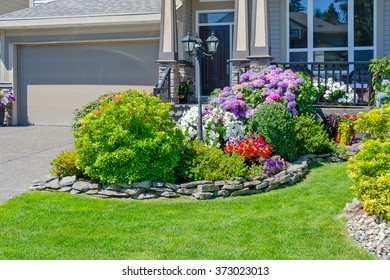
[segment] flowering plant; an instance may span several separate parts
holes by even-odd
[[[379,87],[379,89],[376,93],[375,100],[376,98],[377,106],[380,108],[384,104],[390,103],[390,81],[386,79],[384,79],[381,83]]]
[[[224,147],[224,151],[231,154],[235,152],[239,154],[241,157],[245,158],[245,162],[250,166],[255,163],[259,163],[259,157],[264,159],[268,157],[268,156],[272,154],[272,148],[270,145],[266,144],[262,136],[260,135],[257,137],[251,133],[249,137],[244,137],[240,136],[239,139],[231,137]]]
[[[285,169],[286,169],[287,165],[285,161],[281,157],[277,156],[276,156],[268,159],[266,159],[265,163],[266,167],[264,171],[264,174],[270,175],[274,175],[280,172]]]
[[[319,78],[319,80],[313,81],[313,85],[317,87],[319,91],[320,95],[322,95],[327,101],[331,101],[335,99],[337,99],[338,104],[339,103],[346,104],[355,102],[354,101],[354,92],[353,88],[342,82],[338,82],[333,78],[331,77],[327,79]]]
[[[224,111],[218,108],[209,108],[203,108],[202,117],[203,139],[206,145],[211,146],[222,147],[227,140],[231,137],[239,136],[244,134],[245,128],[242,122],[230,112]],[[198,128],[198,107],[192,107],[191,109],[185,112],[178,122],[178,126],[184,134],[187,140],[192,140],[196,139]]]
[[[355,139],[355,125],[357,118],[356,114],[351,115],[347,114],[344,114],[341,119],[341,120],[338,124],[338,131],[339,141],[341,144],[350,145],[352,144],[352,140]]]
[[[10,106],[15,100],[15,98],[12,91],[8,90],[4,90],[0,91],[0,106],[7,107],[5,106]]]
[[[299,85],[303,83],[304,79],[300,77],[291,70],[285,70],[272,64],[258,73],[250,69],[240,77],[240,84],[237,84],[230,88],[216,89],[212,94],[210,102],[210,106],[219,108],[231,112],[237,117],[247,119],[253,115],[255,109],[258,105],[263,103],[280,102],[286,105],[288,112],[292,114],[297,114],[295,96],[294,92],[298,90]]]

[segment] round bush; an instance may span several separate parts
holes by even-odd
[[[297,143],[294,118],[293,115],[288,113],[284,105],[276,102],[266,103],[259,106],[255,113],[249,121],[246,129],[256,135],[262,135],[267,143],[273,147],[273,154],[279,155],[289,161],[295,160],[298,156]]]
[[[323,126],[319,120],[313,115],[305,114],[306,115],[295,116],[295,128],[297,135],[297,140],[298,150],[300,154],[314,153],[315,154],[322,153],[330,151],[331,147],[331,143],[325,130]]]
[[[170,105],[162,102],[157,98],[133,90],[118,94],[110,100],[103,101],[97,110],[88,114],[79,121],[80,128],[74,132],[75,143],[78,153],[77,166],[83,170],[90,177],[104,183],[129,183],[144,180],[153,180],[176,181],[174,169],[178,165],[182,143],[184,137],[180,130],[176,129],[169,113]]]
[[[388,221],[390,221],[390,148],[390,140],[383,141],[377,140],[369,140],[360,146],[361,150],[356,156],[349,159],[347,170],[349,177],[355,181],[355,184],[351,188],[358,199],[360,199],[365,209],[374,214],[382,216]]]

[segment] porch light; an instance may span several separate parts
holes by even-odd
[[[181,42],[183,43],[184,51],[189,55],[193,54],[196,42],[195,36],[194,38],[189,31],[186,36],[183,38]]]
[[[215,54],[217,50],[219,44],[219,40],[215,35],[213,30],[212,35],[208,37],[206,41],[208,50],[208,53],[213,54]]]
[[[202,105],[201,82],[201,77],[200,73],[201,69],[201,61],[203,56],[212,57],[216,53],[219,43],[218,39],[213,32],[206,40],[207,47],[207,51],[204,49],[202,40],[197,35],[194,37],[188,32],[186,36],[182,40],[184,52],[191,56],[196,55],[195,89],[198,99],[198,133],[197,138],[199,141],[203,140],[202,121]]]

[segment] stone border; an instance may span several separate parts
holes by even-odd
[[[386,260],[390,260],[390,230],[385,219],[376,215],[371,214],[364,210],[361,202],[355,198],[351,203],[347,203],[343,214],[339,215],[347,220],[346,226],[348,229],[350,237],[361,246],[370,253],[375,255],[380,258]]]
[[[140,200],[158,198],[166,198],[189,197],[200,200],[248,195],[261,193],[290,186],[302,180],[308,172],[308,165],[312,162],[338,162],[346,160],[342,157],[334,154],[326,154],[318,155],[310,154],[301,157],[293,163],[285,170],[272,177],[268,177],[264,175],[258,176],[248,179],[237,177],[232,180],[212,181],[204,180],[178,184],[160,181],[149,181],[135,182],[131,184],[101,184],[89,181],[77,181],[76,176],[68,176],[61,179],[53,175],[48,175],[41,180],[34,181],[28,190],[35,191],[47,191],[68,192],[72,194],[83,194],[92,195],[104,198],[111,198],[136,199]]]

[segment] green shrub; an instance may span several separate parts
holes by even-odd
[[[50,163],[52,165],[51,174],[55,175],[59,177],[72,176],[82,177],[83,175],[83,171],[76,166],[77,152],[74,148],[70,150],[66,150],[59,153]]]
[[[306,114],[295,117],[295,127],[297,135],[297,139],[298,149],[301,155],[302,154],[312,153],[317,154],[327,152],[331,149],[331,143],[325,130],[321,122],[314,116]]]
[[[246,175],[247,167],[244,162],[244,159],[238,155],[233,155],[231,156],[218,148],[205,146],[202,142],[194,141],[190,144],[192,149],[187,154],[187,158],[185,162],[183,162],[184,169],[183,176],[185,181],[204,180],[228,180],[234,177],[245,177]]]
[[[390,140],[383,141],[377,140],[368,140],[360,146],[361,150],[355,157],[349,159],[347,170],[349,177],[355,181],[355,184],[351,188],[357,198],[361,200],[365,209],[374,214],[382,216],[389,221],[390,221],[390,148]]]
[[[117,94],[118,93],[111,92],[106,94],[105,94],[90,102],[86,105],[81,108],[82,109],[77,109],[74,114],[74,117],[71,125],[72,131],[75,131],[80,128],[80,123],[78,122],[88,114],[97,110],[102,102],[112,100]]]
[[[78,152],[77,166],[85,171],[88,176],[103,183],[128,183],[143,180],[153,180],[176,181],[174,170],[177,166],[180,158],[180,153],[184,137],[171,120],[169,113],[170,104],[162,103],[158,98],[130,90],[126,92],[118,94],[110,100],[103,101],[97,110],[88,114],[79,121],[80,127],[74,134],[76,147]]]
[[[313,85],[311,79],[303,73],[302,72],[298,72],[299,76],[304,79],[303,83],[299,85],[298,91],[295,94],[296,108],[299,113],[299,114],[314,113],[315,113],[315,110],[314,105],[316,102],[319,96],[319,92],[317,88]]]
[[[369,137],[373,138],[384,139],[390,137],[390,107],[383,106],[383,108],[375,109],[368,112],[367,113],[363,112],[358,113],[359,119],[357,120],[355,128],[361,132],[367,133]]]
[[[294,118],[291,114],[288,113],[283,104],[275,102],[262,104],[248,122],[247,130],[256,135],[262,135],[267,143],[273,147],[273,154],[278,155],[289,161],[295,160],[298,156],[297,143]]]

